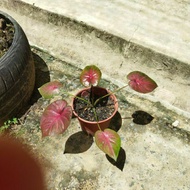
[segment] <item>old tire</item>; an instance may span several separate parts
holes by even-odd
[[[26,36],[24,32],[18,23],[11,17],[5,13],[0,11],[0,16],[10,22],[14,25],[15,31],[13,41],[7,52],[0,58],[0,127],[4,121],[12,117],[15,117],[23,107],[26,105],[30,98],[33,91],[35,80],[35,71],[34,64],[30,47]]]

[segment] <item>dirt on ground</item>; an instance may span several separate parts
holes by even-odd
[[[12,23],[0,16],[0,57],[2,57],[8,50],[12,43],[14,36],[14,27]]]

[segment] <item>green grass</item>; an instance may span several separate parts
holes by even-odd
[[[11,127],[11,125],[15,125],[19,123],[19,120],[17,118],[13,118],[11,119],[4,122],[4,123],[0,128],[0,134],[5,132],[5,131]]]

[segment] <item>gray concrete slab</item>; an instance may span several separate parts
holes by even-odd
[[[189,32],[190,28],[190,1],[186,0],[178,1],[174,0],[164,1],[160,1],[156,0],[152,1],[148,0],[137,1],[131,0],[127,1],[123,0],[117,0],[113,1],[107,0],[95,0],[97,1],[89,0],[63,0],[65,1],[59,0],[22,0],[22,1],[52,12],[77,20],[77,21],[86,23],[86,24],[120,37],[128,41],[129,40],[133,42],[155,50],[162,53],[185,62],[190,63],[190,54],[188,53],[190,48],[190,36]]]
[[[189,175],[190,177],[190,164],[189,160],[190,154],[190,134],[179,126],[189,126],[189,120],[175,113],[170,112],[159,104],[152,104],[152,102],[145,101],[137,96],[133,96],[125,91],[120,92],[122,93],[117,93],[119,104],[119,114],[112,122],[111,126],[118,127],[120,122],[120,117],[124,118],[130,117],[132,113],[141,108],[131,103],[132,99],[139,101],[148,108],[149,112],[154,118],[150,124],[146,125],[138,125],[133,123],[131,119],[123,119],[121,127],[118,132],[121,137],[122,154],[119,157],[119,161],[117,167],[106,158],[105,154],[100,151],[96,146],[91,137],[87,136],[82,133],[77,119],[73,118],[71,124],[64,134],[56,137],[52,137],[42,138],[39,125],[41,114],[47,105],[48,101],[41,98],[30,108],[24,116],[20,118],[21,123],[15,126],[10,130],[10,134],[17,138],[21,138],[23,143],[30,147],[35,156],[39,159],[43,167],[48,190],[178,190],[189,190],[190,186]],[[49,73],[52,80],[59,80],[65,83],[64,89],[71,94],[75,94],[81,87],[77,79],[80,73],[79,69],[48,54],[33,48],[37,74],[37,87],[41,84],[44,77]],[[108,81],[103,80],[101,85],[113,89],[117,87]],[[180,122],[176,128],[172,124],[176,121]],[[66,97],[67,101],[71,103],[71,97]],[[67,149],[67,153],[63,154]],[[68,141],[69,138],[73,140]]]

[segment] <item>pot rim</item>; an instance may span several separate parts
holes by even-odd
[[[111,119],[116,113],[118,110],[118,101],[115,95],[113,94],[109,95],[113,97],[114,101],[114,105],[115,109],[111,116],[106,119],[96,122],[94,120],[94,122],[86,120],[78,116],[79,115],[75,112],[74,107],[74,101],[76,96],[82,92],[86,90],[90,89],[90,87],[86,88],[84,88],[81,90],[73,97],[72,102],[72,110],[74,115],[79,119],[84,122],[86,122],[94,124],[98,123],[100,124],[106,121]],[[107,89],[103,87],[95,86],[99,88],[104,89],[109,93],[112,92]]]

